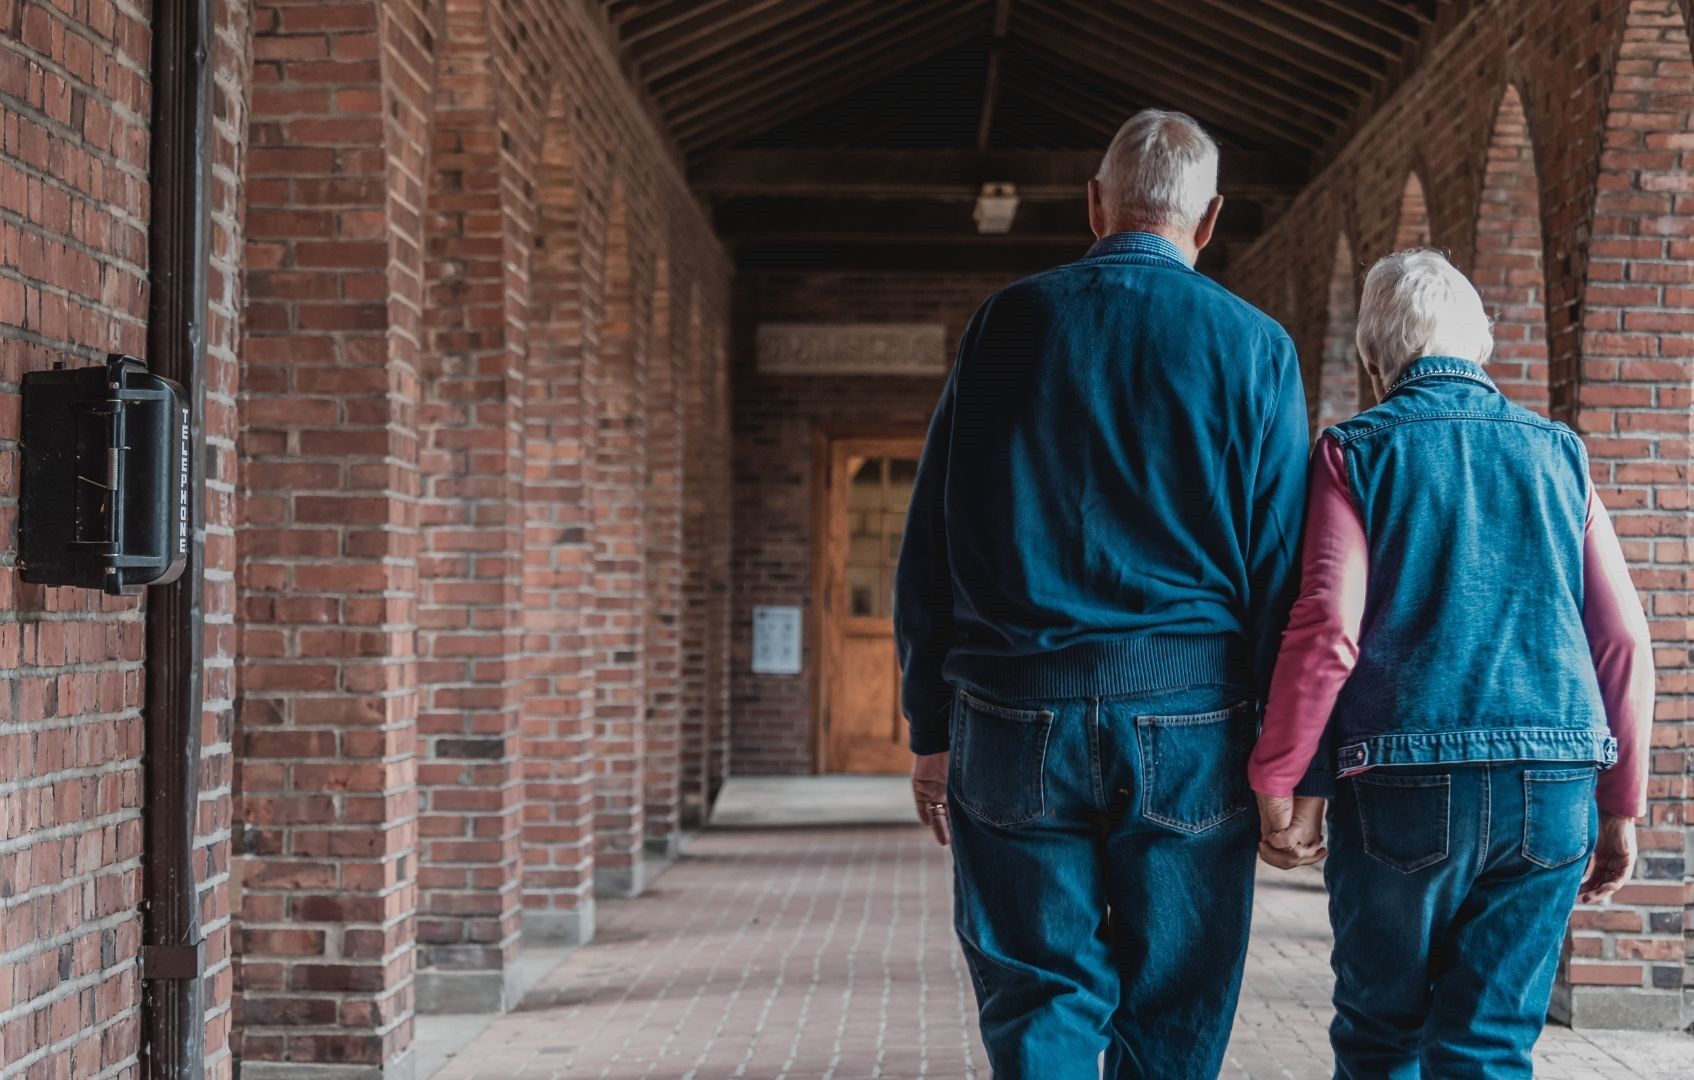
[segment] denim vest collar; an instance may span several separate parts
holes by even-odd
[[[1498,392],[1498,388],[1479,363],[1451,356],[1429,355],[1420,358],[1407,366],[1388,388],[1385,394],[1385,398],[1412,382],[1436,377],[1466,379],[1482,384],[1491,391]]]
[[[1185,268],[1190,268],[1190,264],[1181,249],[1164,237],[1148,232],[1129,231],[1110,234],[1097,240],[1088,250],[1086,257],[1090,258],[1118,255],[1148,255],[1172,260]]]

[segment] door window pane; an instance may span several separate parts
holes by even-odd
[[[893,581],[917,466],[915,458],[870,457],[850,459],[847,498],[847,561],[848,607],[853,616],[891,618]]]

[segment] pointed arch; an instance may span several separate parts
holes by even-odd
[[[1355,343],[1357,324],[1357,265],[1353,247],[1344,233],[1337,233],[1327,292],[1327,313],[1316,389],[1311,405],[1314,436],[1328,426],[1353,416],[1361,405],[1361,378]]]
[[[1521,96],[1515,86],[1507,85],[1497,110],[1487,154],[1476,226],[1472,277],[1494,322],[1495,350],[1490,369],[1497,383],[1515,402],[1546,415],[1549,401],[1548,341],[1541,205],[1533,144]]]
[[[1431,229],[1425,187],[1415,166],[1408,174],[1403,186],[1397,219],[1393,250],[1399,251],[1411,248],[1430,246],[1431,241]]]

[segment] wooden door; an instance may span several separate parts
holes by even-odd
[[[889,773],[909,771],[911,761],[905,724],[899,705],[899,672],[893,637],[892,613],[894,573],[921,445],[917,439],[848,439],[831,442],[828,506],[827,581],[823,605],[825,619],[824,768],[830,772]]]

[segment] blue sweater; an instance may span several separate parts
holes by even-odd
[[[954,687],[1006,701],[1125,695],[1199,684],[1236,684],[1263,695],[1298,581],[1298,550],[1305,500],[1306,408],[1295,349],[1278,324],[1187,265],[1176,246],[1148,233],[1107,236],[1076,262],[1021,280],[992,295],[972,317],[933,419],[920,463],[896,577],[895,628],[912,750],[921,754],[945,751]]]

